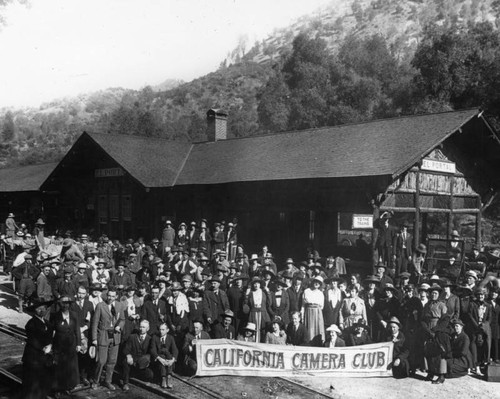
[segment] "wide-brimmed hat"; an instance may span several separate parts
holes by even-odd
[[[273,271],[269,269],[265,269],[261,271],[261,275],[263,276],[267,274],[269,274],[273,279],[275,276],[275,275]]]
[[[430,286],[429,291],[437,291],[441,292],[442,291],[442,287],[438,284],[436,283],[434,283]]]
[[[240,280],[238,279],[245,280],[249,278],[249,276],[248,275],[240,272],[238,272],[232,277],[234,281],[235,280]]]
[[[322,263],[316,262],[309,267],[311,269],[319,269],[319,270],[324,272],[324,267],[320,264]]]
[[[453,283],[447,278],[442,278],[441,281],[441,285],[443,288],[446,287],[453,287],[457,285]]]
[[[321,283],[319,284],[323,284],[324,282],[324,280],[322,276],[319,275],[311,278],[312,281],[317,281]]]
[[[74,272],[74,268],[72,266],[68,265],[64,267],[63,272],[65,274],[72,274]]]
[[[287,270],[282,273],[282,278],[291,279],[293,279],[294,275],[294,273],[292,272]]]
[[[387,265],[383,262],[381,262],[381,261],[377,263],[376,268],[376,269],[381,268],[387,269]]]
[[[130,285],[126,287],[125,290],[127,292],[134,291],[136,290],[136,286],[134,285]]]
[[[394,317],[391,317],[388,323],[389,324],[395,324],[399,326],[400,328],[402,327],[401,323],[398,318],[393,316]]]
[[[213,276],[212,278],[207,281],[212,282],[216,282],[221,283],[221,279],[217,276]]]
[[[274,259],[273,255],[271,254],[273,253],[267,252],[264,257],[264,259]]]
[[[427,249],[425,245],[426,244],[420,244],[416,247],[415,251],[422,254],[426,254],[427,253]]]
[[[402,278],[408,278],[408,280],[411,276],[411,274],[407,272],[403,272],[401,273],[400,273],[399,277]]]
[[[472,277],[476,280],[478,279],[477,272],[473,270],[470,270],[466,272],[466,277]]]
[[[180,282],[175,281],[175,283],[174,281],[170,287],[171,290],[174,291],[179,291],[183,289],[183,288],[180,283]]]
[[[256,331],[256,324],[251,322],[248,322],[244,329],[244,330],[251,331],[255,333]]]
[[[451,234],[451,237],[455,237],[459,238],[460,236],[460,235],[457,230],[453,230]]]
[[[326,327],[326,331],[334,331],[339,334],[341,334],[341,332],[339,328],[336,324],[334,324],[330,325],[327,329]]]
[[[288,287],[288,284],[284,281],[280,279],[278,279],[274,281],[274,283],[276,286],[280,286],[285,288]]]
[[[65,238],[63,241],[62,246],[65,247],[69,247],[73,244],[73,240],[70,238]]]
[[[199,262],[209,261],[209,260],[208,256],[207,258],[204,254],[200,256],[198,260],[199,260]]]
[[[483,295],[487,295],[487,289],[483,287],[478,287],[474,292],[475,295],[479,295],[481,294]]]
[[[397,290],[392,283],[387,283],[383,286],[383,290],[389,290],[394,292],[398,291]]]
[[[89,291],[103,291],[103,288],[101,284],[97,283],[94,284],[89,287]]]
[[[160,257],[156,257],[154,258],[152,263],[154,264],[158,264],[163,262],[163,261]]]
[[[185,282],[184,281],[188,282],[192,282],[193,279],[192,279],[191,275],[187,274],[186,274],[181,278],[181,282]]]
[[[74,301],[74,299],[68,296],[62,296],[59,300],[60,303],[73,303]]]
[[[250,284],[252,284],[257,282],[261,284],[262,284],[262,280],[259,276],[255,276],[251,279]]]
[[[380,278],[377,276],[373,275],[369,275],[365,278],[364,283],[366,284],[373,283],[377,284],[380,284]]]
[[[78,269],[87,269],[88,267],[88,265],[86,263],[82,262],[81,261],[78,265]]]
[[[16,235],[19,237],[23,237],[25,235],[23,231],[22,230],[18,230],[20,231],[17,231]]]
[[[259,261],[259,258],[257,254],[252,254],[249,260],[252,261]]]
[[[165,224],[168,225],[172,225],[172,224],[171,220],[166,220]]]
[[[221,314],[222,318],[229,317],[233,319],[235,318],[234,312],[230,310],[226,310],[225,312]]]
[[[364,319],[360,319],[351,326],[354,328],[364,328],[366,330],[370,329],[369,328]]]
[[[10,213],[9,212],[8,217],[13,218],[16,216],[12,213]]]
[[[179,224],[179,228],[183,226],[186,227],[187,227],[186,223],[182,222]]]
[[[48,307],[52,305],[54,301],[52,300],[47,300],[36,298],[32,303],[30,306],[26,307],[26,310],[29,311],[33,311],[37,308],[44,305]]]
[[[45,223],[42,218],[39,218],[35,223],[35,225],[45,225]]]
[[[107,261],[103,258],[98,258],[96,262],[95,261],[95,265],[102,264],[107,265]]]
[[[465,326],[463,322],[459,319],[452,319],[450,322],[450,324],[455,325],[457,324],[462,326],[463,327]]]
[[[287,264],[292,264],[293,266],[294,262],[292,258],[287,258],[286,262],[284,263]]]
[[[422,283],[418,288],[419,291],[424,290],[422,291],[427,291],[429,290],[431,286],[430,285],[426,283]]]

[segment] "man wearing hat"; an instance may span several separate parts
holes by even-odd
[[[105,267],[107,264],[106,260],[102,258],[98,258],[95,264],[96,270],[95,268],[92,272],[92,283],[95,284],[108,284],[110,281],[111,277],[109,272]]]
[[[303,277],[300,273],[296,273],[293,279],[292,286],[287,289],[289,300],[289,311],[291,315],[291,313],[300,311],[302,307],[302,298],[304,289],[303,284]]]
[[[238,272],[233,279],[231,286],[226,291],[228,299],[230,310],[235,314],[234,322],[234,326],[237,333],[239,331],[240,323],[246,316],[243,312],[243,305],[245,297],[245,290],[243,286],[243,281],[248,279],[248,276],[239,272]]]
[[[51,285],[49,280],[49,276],[51,272],[51,264],[47,261],[40,266],[41,271],[37,278],[36,282],[37,292],[37,297],[46,301],[49,301],[54,299]]]
[[[71,303],[70,310],[75,313],[80,329],[82,340],[82,346],[88,347],[88,342],[92,341],[90,336],[89,338],[90,328],[90,323],[94,313],[94,309],[93,305],[89,300],[87,296],[87,289],[83,286],[78,286],[77,297],[75,301]],[[90,385],[88,379],[91,367],[91,360],[87,350],[83,353],[78,353],[78,361],[80,381],[83,385]],[[83,345],[83,341],[85,341],[85,345]]]
[[[249,260],[249,268],[248,272],[249,278],[253,278],[255,276],[260,276],[262,266],[259,262],[260,259],[257,254],[252,254]]]
[[[466,280],[465,287],[469,288],[470,289],[474,292],[476,288],[478,285],[478,277],[477,272],[473,270],[468,270],[470,271],[467,271],[465,276]]]
[[[77,288],[73,280],[74,267],[68,264],[63,267],[63,278],[56,281],[56,286],[54,292],[55,297],[58,299],[64,296],[67,296],[71,298],[74,298],[77,292]]]
[[[387,272],[387,267],[383,262],[379,262],[376,268],[377,272],[377,276],[379,280],[379,285],[378,289],[380,294],[383,294],[385,286],[388,284],[394,285],[393,281],[391,277],[387,275],[386,270]]]
[[[275,276],[277,273],[277,267],[273,260],[274,260],[273,255],[269,252],[267,252],[264,257],[263,259],[263,263],[262,268],[264,269],[271,270]]]
[[[177,274],[177,278],[179,279],[184,275],[186,274],[193,275],[197,272],[198,266],[189,256],[189,252],[186,248],[182,253],[183,254],[183,258],[174,265],[174,268]]]
[[[408,268],[408,263],[411,261],[412,255],[413,237],[408,233],[409,224],[407,221],[403,221],[400,231],[395,235],[393,244],[394,252],[393,257],[396,263],[396,277],[399,277],[400,273],[407,272]]]
[[[211,243],[212,245],[212,250],[215,254],[216,249],[220,251],[224,249],[225,242],[224,233],[221,228],[221,224],[219,223],[215,223],[214,226],[214,231]]]
[[[412,279],[411,281],[417,285],[421,284],[421,280],[424,270],[424,266],[425,258],[427,253],[427,249],[425,245],[421,243],[415,249],[413,253],[410,271],[412,275]]]
[[[249,342],[256,342],[256,334],[257,328],[255,323],[250,322],[249,321],[243,330],[243,335],[239,334],[237,339],[238,341]]]
[[[160,289],[158,285],[154,285],[151,289],[151,296],[150,300],[144,300],[144,302],[141,311],[141,318],[149,321],[150,327],[149,332],[154,335],[158,333],[158,329],[161,322],[165,322],[167,318],[168,309],[167,302],[164,297],[160,297]],[[178,282],[176,288],[180,289],[182,288]],[[171,288],[173,292],[173,285]]]
[[[391,214],[388,212],[384,212],[380,217],[380,218],[375,221],[374,226],[377,228],[378,232],[377,238],[375,244],[380,262],[387,265],[391,262],[392,258],[394,235],[393,231],[389,224],[389,219],[391,218]]]
[[[24,258],[24,262],[16,268],[12,270],[12,276],[16,281],[16,285],[18,296],[18,300],[19,306],[18,310],[21,314],[23,311],[23,303],[28,302],[36,291],[35,281],[39,273],[38,269],[33,265],[32,261],[32,257],[30,254],[26,254]]]
[[[204,293],[203,306],[203,314],[206,321],[210,326],[222,321],[221,315],[226,313],[225,312],[230,309],[229,301],[226,293],[220,289],[220,285],[221,281],[218,277],[213,277],[210,281],[212,285],[211,289]]]
[[[406,342],[405,336],[401,330],[402,326],[398,318],[396,317],[391,317],[388,323],[390,335],[387,337],[386,341],[394,343],[393,350],[393,361],[391,366],[394,378],[404,378],[409,376],[409,370],[410,368],[408,359],[409,355],[409,348]]]
[[[230,260],[234,260],[236,255],[236,249],[238,242],[235,223],[230,222],[229,221],[227,230],[225,233],[225,249],[228,254],[229,261]]]
[[[36,244],[40,250],[40,252],[44,250],[46,246],[44,234],[44,230],[45,224],[42,218],[40,218],[35,222],[35,227],[33,231],[33,236],[34,234]]]
[[[179,249],[181,251],[186,250],[188,246],[187,226],[184,222],[180,223],[180,224],[178,228],[177,234],[175,238],[175,244]]]
[[[133,283],[130,273],[127,273],[125,263],[124,261],[118,261],[117,266],[117,273],[114,274],[109,283],[117,288],[120,297],[125,288],[132,285]]]
[[[215,324],[213,335],[214,339],[218,339],[221,338],[234,340],[236,339],[236,335],[234,326],[232,325],[234,321],[235,317],[233,311],[229,310],[225,310],[227,311],[222,315],[222,323]]]
[[[191,221],[189,230],[187,234],[188,238],[187,239],[188,247],[192,249],[194,248],[198,249],[199,241],[198,242],[199,234],[197,228],[196,221]]]
[[[198,250],[203,252],[207,254],[211,254],[211,246],[212,238],[207,226],[202,222],[198,236]]]
[[[84,261],[84,256],[72,238],[65,238],[63,242],[63,247],[61,251],[60,257],[63,262],[73,262]]]
[[[16,216],[12,213],[9,213],[8,216],[5,221],[6,232],[6,236],[11,238],[15,238],[15,234],[18,229],[19,231],[19,227],[16,223],[14,217]]]
[[[472,302],[469,312],[473,333],[471,341],[471,349],[473,362],[476,367],[476,372],[479,376],[483,375],[479,367],[489,362],[491,347],[491,321],[492,313],[490,304],[486,302],[487,292],[486,288],[477,288],[475,291],[476,300]]]
[[[22,390],[21,398],[44,398],[50,394],[52,379],[52,363],[50,355],[52,345],[53,329],[52,325],[45,320],[46,314],[53,301],[46,301],[42,299],[36,299],[32,305],[27,310],[33,311],[34,315],[27,323],[25,327],[26,335],[26,342],[22,359],[23,367]]]
[[[72,276],[73,284],[77,287],[82,286],[88,289],[90,285],[88,269],[88,265],[84,262],[79,262],[77,268],[77,272]]]
[[[172,248],[174,245],[175,236],[176,234],[174,228],[173,229],[171,220],[167,220],[165,224],[165,228],[163,229],[162,236],[162,250],[165,251],[165,248],[168,247]],[[164,253],[165,252],[163,252],[162,257]]]

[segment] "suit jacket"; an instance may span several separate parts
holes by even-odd
[[[74,298],[77,292],[77,288],[73,280],[67,281],[63,278],[56,280],[56,286],[54,294],[55,294],[56,298],[59,298],[63,296],[69,296],[70,298]]]
[[[295,288],[292,286],[286,290],[288,294],[289,300],[289,312],[291,313],[295,311],[300,311],[302,306],[302,298],[303,290],[302,285],[298,292],[296,292]]]
[[[221,316],[226,310],[230,310],[230,307],[226,292],[219,289],[219,294],[217,297],[213,290],[205,291],[203,301],[203,314],[206,320],[210,317],[213,323],[217,320],[222,321],[222,317]]]
[[[92,323],[91,335],[93,340],[97,340],[97,344],[101,346],[108,346],[110,342],[107,331],[113,328],[114,332],[113,335],[114,345],[119,345],[121,341],[121,331],[123,331],[125,323],[124,310],[124,306],[120,302],[116,301],[114,302],[115,310],[115,315],[112,315],[108,305],[106,302],[99,303],[96,307]],[[114,330],[116,326],[120,327],[120,333]]]
[[[406,256],[412,256],[413,238],[407,231],[406,236],[406,237],[407,238],[403,239],[403,234],[404,233],[400,232],[394,236],[394,240],[393,245],[394,253],[397,257]],[[403,246],[407,247],[406,248],[406,252],[404,254],[403,251]]]
[[[140,335],[135,333],[130,335],[125,344],[123,348],[123,355],[127,356],[129,354],[133,357],[134,362],[139,358],[145,355],[152,353],[152,347],[153,341],[152,337],[147,333],[143,342],[141,343],[139,339]]]
[[[167,311],[167,302],[163,299],[158,299],[158,305],[155,305],[152,300],[145,300],[141,310],[141,319],[149,320],[150,326],[150,333],[155,334],[159,331],[159,327],[162,321],[162,317],[166,321]]]
[[[226,331],[224,326],[220,323],[219,323],[215,325],[213,335],[215,339],[223,338],[235,340],[237,337],[236,338],[235,328],[231,325],[229,326],[227,331]]]
[[[288,324],[290,320],[289,315],[290,302],[287,290],[281,290],[281,301],[280,306],[277,306],[276,293],[274,292],[271,293],[271,300],[272,304],[271,306],[275,315],[280,316],[284,325]]]
[[[40,273],[37,279],[37,296],[42,299],[49,300],[53,299],[53,294],[51,285],[47,277],[44,273]]]
[[[192,344],[193,340],[196,339],[195,335],[191,333],[187,333],[184,339],[183,346],[182,350],[185,355],[195,360],[196,360],[196,350],[195,345]],[[208,333],[204,331],[203,330],[200,334],[200,339],[210,339],[210,337]],[[189,346],[190,346],[194,347],[192,351],[189,350]]]
[[[175,343],[174,339],[171,335],[167,334],[165,337],[165,343],[161,343],[161,337],[157,336],[153,336],[153,341],[151,351],[152,360],[156,360],[159,356],[165,359],[177,359],[178,355],[178,349]]]
[[[111,285],[117,287],[121,285],[124,289],[125,288],[132,285],[132,279],[130,274],[125,272],[124,271],[123,276],[120,276],[117,272],[111,279]]]
[[[78,300],[71,304],[70,310],[75,313],[79,322],[80,329],[81,328],[87,325],[87,329],[84,333],[85,336],[88,337],[90,331],[91,323],[92,318],[94,314],[94,310],[93,305],[86,297],[83,302],[83,306],[81,308]]]
[[[483,317],[481,327],[479,324],[479,305],[477,301],[472,302],[469,310],[470,320],[473,327],[477,332],[482,331],[491,336],[491,327],[490,325],[492,313],[491,310],[491,305],[485,302],[486,310]]]
[[[296,331],[292,322],[290,322],[287,327],[286,329],[287,339],[286,343],[290,345],[301,346],[306,344],[305,337],[305,327],[301,322],[299,325]]]

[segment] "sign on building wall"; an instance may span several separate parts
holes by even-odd
[[[449,173],[453,174],[456,173],[456,165],[454,162],[440,161],[428,158],[424,158],[422,161],[421,169],[424,170],[445,173]]]
[[[95,172],[95,176],[96,178],[115,177],[119,177],[124,175],[124,170],[121,168],[106,168],[102,169],[96,169]]]
[[[365,214],[355,214],[353,215],[352,224],[352,228],[355,229],[368,229],[373,228],[373,215]]]
[[[389,366],[392,362],[393,342],[387,342],[360,346],[327,348],[276,345],[221,339],[211,339],[196,341],[197,363],[197,376],[231,375],[250,376],[286,376],[309,375],[335,377],[386,377],[393,376]]]

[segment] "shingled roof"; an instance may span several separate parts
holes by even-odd
[[[162,139],[128,135],[121,135],[90,133],[84,133],[89,136],[112,158],[126,171],[146,187],[169,187],[173,186],[179,173],[182,168],[192,146],[192,144]]]
[[[129,174],[145,187],[171,187],[181,185],[219,184],[223,183],[316,178],[335,178],[365,176],[396,176],[409,168],[439,144],[479,114],[479,109],[403,117],[363,123],[313,129],[192,144],[140,136],[85,133],[77,140],[89,138],[100,147]]]
[[[56,163],[45,163],[47,164],[42,164],[5,168],[0,170],[0,192],[13,192],[34,191],[38,191],[43,183],[48,177],[58,164]]]
[[[321,128],[267,135],[195,144],[177,180],[175,185],[210,184],[250,181],[368,176],[397,175],[410,167],[417,161],[474,117],[480,113],[478,109],[394,118],[364,123]]]

